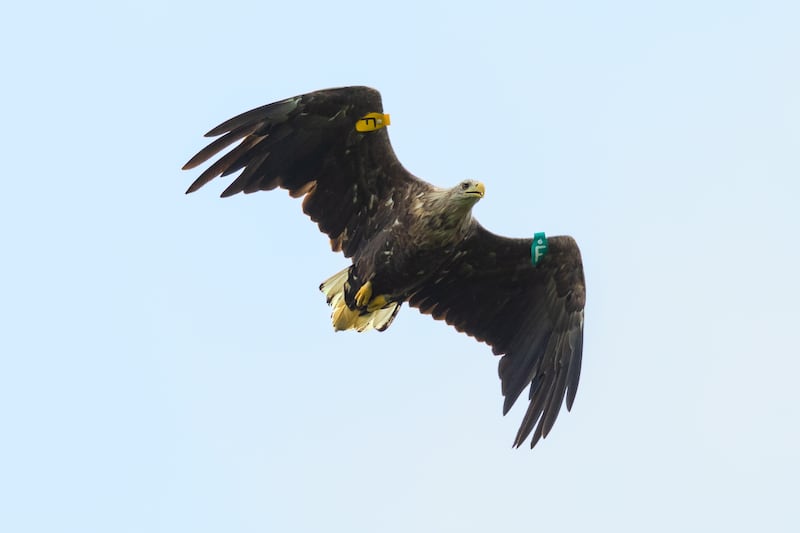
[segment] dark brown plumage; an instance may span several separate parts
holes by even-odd
[[[332,249],[352,258],[352,265],[320,285],[332,307],[335,329],[387,329],[404,301],[489,345],[500,358],[499,371],[505,403],[502,411],[506,414],[525,388],[530,386],[528,409],[513,445],[519,446],[531,435],[531,448],[549,432],[565,399],[569,410],[574,400],[581,368],[585,290],[580,252],[572,237],[549,237],[547,254],[532,261],[532,239],[511,239],[491,234],[472,218],[471,208],[484,195],[484,185],[468,179],[451,189],[439,189],[411,175],[397,160],[389,142],[379,92],[366,87],[348,87],[314,92],[260,107],[228,120],[206,135],[218,138],[192,158],[183,169],[196,167],[237,141],[239,144],[207,168],[186,192],[195,191],[214,178],[242,171],[224,191],[222,197],[283,187],[294,197],[304,196],[303,209],[331,239]],[[365,131],[355,128],[358,122],[379,126]]]

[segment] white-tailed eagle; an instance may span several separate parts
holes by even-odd
[[[330,237],[332,249],[352,259],[352,265],[321,284],[320,288],[333,308],[332,319],[335,330],[386,330],[404,302],[491,346],[494,354],[501,355],[499,366],[505,415],[525,388],[529,387],[529,405],[513,444],[518,447],[531,435],[531,447],[548,434],[565,399],[570,410],[578,387],[582,353],[585,286],[580,253],[575,241],[567,236],[514,239],[496,235],[483,228],[471,215],[472,206],[484,196],[484,184],[468,179],[449,189],[438,188],[410,174],[395,157],[387,132],[390,117],[383,113],[380,94],[368,87],[346,87],[309,93],[259,107],[228,120],[205,134],[218,138],[189,160],[183,169],[195,168],[237,141],[238,145],[210,165],[192,184],[186,193],[195,191],[216,177],[241,172],[223,192],[222,197],[282,187],[294,197],[304,196],[302,209]]]

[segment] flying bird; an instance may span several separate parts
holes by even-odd
[[[585,287],[580,251],[573,237],[535,234],[533,238],[506,238],[486,230],[472,217],[472,207],[485,196],[485,185],[469,178],[450,188],[438,188],[410,174],[396,158],[386,130],[391,117],[383,112],[379,91],[366,87],[345,87],[307,93],[250,110],[220,124],[205,135],[216,139],[190,159],[182,169],[194,169],[238,141],[236,146],[211,164],[191,185],[186,193],[194,192],[216,177],[240,173],[222,193],[222,197],[282,187],[293,197],[303,197],[302,209],[330,238],[331,248],[352,259],[352,264],[319,285],[331,307],[334,330],[386,330],[404,302],[489,345],[498,356],[504,416],[528,386],[529,404],[513,444],[517,448],[530,436],[531,448],[551,430],[564,401],[570,410],[578,387],[582,357]]]

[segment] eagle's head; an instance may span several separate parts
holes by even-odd
[[[450,190],[450,196],[453,201],[471,207],[481,199],[485,193],[485,187],[483,183],[475,180],[468,179],[461,182]]]
[[[413,204],[412,210],[420,217],[428,231],[440,232],[450,238],[454,234],[463,234],[472,224],[471,208],[484,196],[485,187],[482,183],[475,180],[464,180],[454,187],[447,189],[433,188],[418,196],[419,200]]]

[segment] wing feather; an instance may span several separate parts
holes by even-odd
[[[239,140],[238,145],[210,165],[190,186],[186,193],[194,192],[218,176],[223,177],[242,171],[222,193],[223,197],[280,187],[288,190],[293,197],[305,196],[303,209],[331,239],[333,248],[352,256],[363,241],[383,227],[381,217],[388,217],[391,210],[378,208],[391,197],[395,211],[403,209],[411,193],[429,188],[428,184],[414,177],[401,166],[393,151],[385,128],[370,132],[356,132],[355,123],[369,112],[383,112],[379,91],[366,87],[346,87],[308,93],[256,108],[231,118],[208,132],[206,137],[219,137],[192,157],[183,168],[190,169],[199,166]]]
[[[197,167],[231,144],[251,134],[255,129],[255,125],[247,125],[231,131],[225,135],[217,139],[208,145],[189,160],[181,169],[188,170]]]
[[[535,267],[531,261],[531,239],[510,239],[492,234],[476,223],[474,230],[454,254],[455,259],[427,284],[409,297],[409,304],[490,345],[496,355],[502,355],[498,368],[504,400],[503,413],[507,413],[525,388],[529,387],[529,404],[514,442],[518,448],[530,435],[532,447],[550,431],[566,398],[567,409],[572,407],[579,381],[582,347],[585,286],[579,249],[572,237],[552,237],[548,239],[549,251]]]

